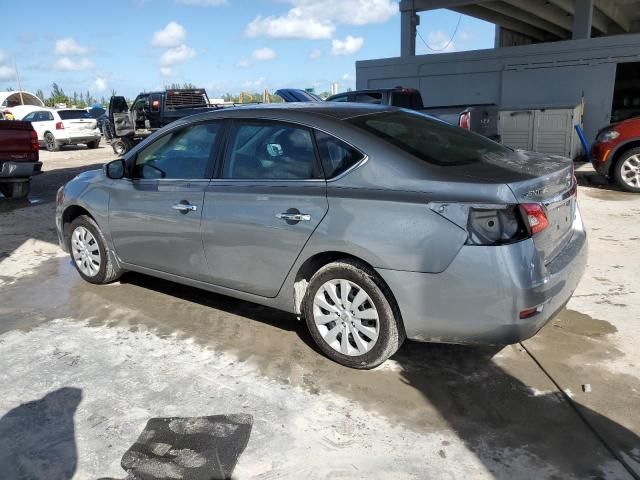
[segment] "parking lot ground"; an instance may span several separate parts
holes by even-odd
[[[80,149],[41,153],[45,173],[34,179],[30,199],[16,203],[0,199],[0,470],[9,479],[14,472],[26,473],[25,478],[67,479],[124,478],[121,459],[152,418],[227,415],[252,421],[246,449],[239,449],[233,478],[385,478],[601,478],[624,479],[640,475],[640,279],[640,197],[613,190],[598,180],[587,166],[580,169],[579,203],[589,232],[590,255],[586,276],[565,310],[533,339],[500,349],[427,344],[407,342],[393,358],[373,371],[354,371],[332,363],[317,352],[304,325],[286,313],[137,274],[126,274],[118,283],[98,287],[82,281],[57,245],[53,220],[56,188],[82,170],[94,168],[114,157],[110,148]],[[233,464],[236,459],[217,458],[218,464]]]

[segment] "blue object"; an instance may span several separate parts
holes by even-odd
[[[579,137],[583,147],[586,156],[589,152],[589,146],[586,140],[585,136],[581,127],[579,124],[575,124],[575,129]]]

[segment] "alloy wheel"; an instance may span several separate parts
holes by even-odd
[[[72,253],[75,263],[80,271],[87,276],[90,277],[97,275],[101,265],[101,256],[98,244],[92,233],[86,227],[79,226],[73,231],[71,241]]]
[[[344,355],[353,356],[360,356],[370,351],[377,343],[380,331],[380,324],[378,312],[372,300],[362,287],[346,279],[333,279],[324,283],[318,290],[313,300],[313,320],[323,340],[334,350]]]
[[[629,157],[623,162],[621,169],[621,178],[623,182],[631,187],[636,188],[640,188],[640,154],[636,154]]]

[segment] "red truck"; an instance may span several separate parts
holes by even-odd
[[[29,192],[31,177],[40,173],[42,164],[39,160],[39,145],[37,135],[32,126],[29,122],[0,120],[0,192],[7,198],[25,198]]]

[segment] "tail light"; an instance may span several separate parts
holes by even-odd
[[[39,153],[39,146],[38,137],[36,132],[32,130],[30,133],[31,133],[31,148],[32,152],[37,153]]]
[[[469,208],[469,213],[467,229],[469,235],[467,243],[474,245],[499,245],[511,243],[521,240],[529,236],[526,226],[523,222],[522,217],[519,213],[517,206],[508,206],[504,208],[495,209],[476,207]]]
[[[471,129],[471,112],[468,111],[463,113],[459,116],[459,126],[464,129],[469,130]]]
[[[529,230],[532,236],[542,231],[548,227],[549,223],[544,207],[542,205],[535,203],[520,204],[520,206],[523,216],[525,219]]]
[[[56,130],[63,130],[65,127],[63,122],[57,122],[55,125]]]

